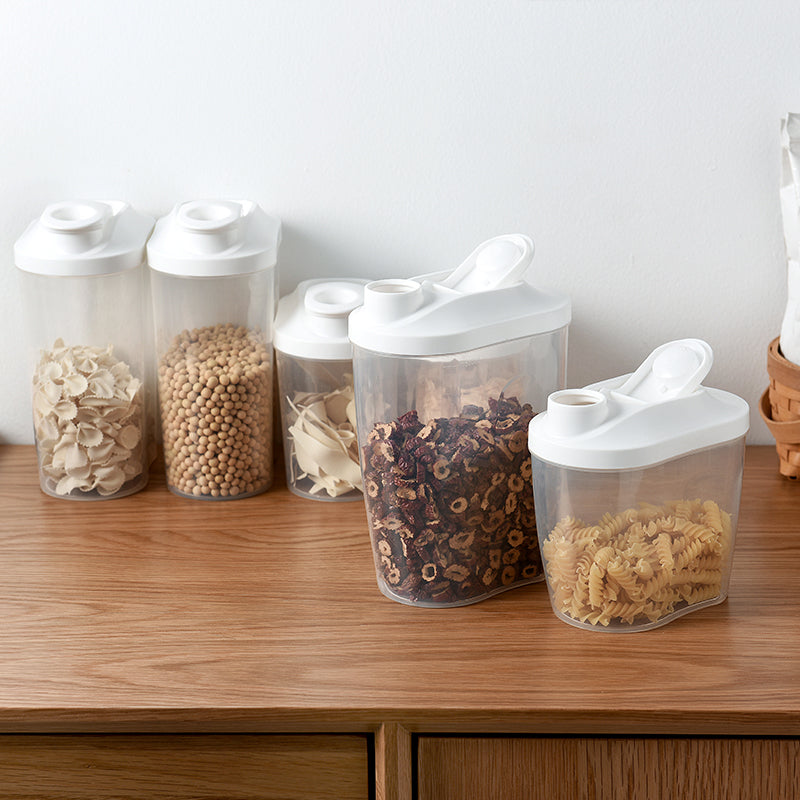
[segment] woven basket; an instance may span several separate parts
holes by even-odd
[[[780,352],[779,337],[771,342],[768,348],[768,362],[769,386],[760,399],[760,413],[776,441],[776,448],[780,461],[780,473],[791,479],[800,479],[800,367],[789,361]]]

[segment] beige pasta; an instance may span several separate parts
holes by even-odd
[[[711,500],[679,500],[662,505],[642,504],[638,510],[630,508],[617,514],[605,513],[595,526],[573,518],[565,518],[558,522],[542,545],[551,595],[557,611],[579,621],[593,625],[644,624],[655,622],[685,607],[719,597],[722,592],[722,582],[732,545],[732,517]]]

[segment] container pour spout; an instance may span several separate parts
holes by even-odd
[[[656,403],[688,396],[698,389],[711,368],[713,361],[713,351],[705,341],[698,339],[682,339],[667,343],[655,349],[642,364],[614,393],[625,396],[648,403]]]
[[[494,237],[480,244],[459,266],[443,279],[438,281],[440,285],[462,293],[471,293],[503,288],[518,283],[523,277],[532,263],[534,252],[534,244],[530,238],[521,234],[511,234]]]

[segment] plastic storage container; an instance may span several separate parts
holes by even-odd
[[[527,446],[528,422],[545,404],[548,394],[564,385],[570,303],[566,296],[540,291],[524,279],[533,258],[533,243],[523,235],[498,236],[482,244],[455,270],[407,280],[374,281],[365,287],[364,305],[350,314],[349,329],[354,348],[355,392],[364,489],[379,588],[387,597],[407,604],[436,607],[464,605],[542,578]]]
[[[14,252],[20,273],[26,314],[33,351],[33,423],[41,489],[49,495],[71,499],[92,500],[120,497],[141,490],[148,482],[149,460],[148,448],[152,427],[148,418],[148,392],[146,368],[151,348],[144,256],[153,221],[122,202],[65,201],[49,205],[16,242]]]
[[[733,394],[700,385],[712,364],[712,349],[699,339],[673,341],[656,349],[634,373],[581,389],[561,391],[549,396],[547,411],[530,422],[529,439],[540,541],[551,602],[556,615],[566,623],[591,630],[636,631],[659,627],[687,613],[724,601],[727,595],[741,487],[745,439],[749,426],[748,403]]]
[[[157,222],[147,248],[151,271],[163,447],[168,488],[180,496],[220,500],[252,496],[270,488],[273,477],[273,318],[275,306],[275,271],[281,224],[250,201],[203,200],[183,203]]]
[[[296,495],[321,500],[361,500],[362,485],[356,427],[353,379],[352,347],[348,335],[347,318],[351,311],[362,304],[365,280],[347,278],[336,280],[310,280],[300,283],[295,291],[280,300],[275,323],[275,341],[287,486]]]

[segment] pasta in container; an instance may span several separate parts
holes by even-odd
[[[550,394],[546,412],[533,419],[528,429],[539,539],[550,598],[555,615],[571,625],[596,631],[639,631],[658,627],[686,614],[725,601],[728,592],[741,487],[745,437],[749,426],[748,403],[731,393],[701,385],[714,359],[708,343],[686,338],[657,347],[636,372],[579,390],[567,390]]]
[[[127,496],[145,487],[154,450],[153,379],[149,373],[150,325],[146,302],[145,246],[154,221],[121,201],[70,200],[50,204],[15,243],[15,262],[20,272],[31,346],[33,430],[42,491],[54,497],[77,500],[101,500]]]
[[[280,300],[275,321],[275,345],[287,487],[296,495],[310,499],[329,501],[361,501],[363,497],[355,414],[352,348],[348,335],[347,322],[349,314],[362,303],[364,286],[369,281],[355,278],[343,278],[336,280],[309,280],[300,283],[295,290]]]

